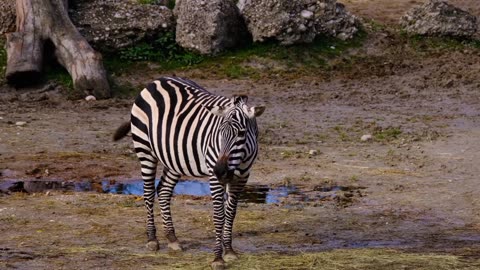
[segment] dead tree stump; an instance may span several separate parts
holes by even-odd
[[[110,91],[105,70],[103,66],[101,55],[95,51],[78,31],[71,21],[68,15],[68,0],[16,0],[16,32],[7,34],[7,67],[6,74],[7,82],[13,85],[22,86],[37,82],[41,76],[43,64],[45,42],[49,41],[53,44],[56,58],[59,63],[64,66],[72,77],[74,89],[78,97],[91,94],[99,98],[110,98]]]

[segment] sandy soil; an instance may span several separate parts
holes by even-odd
[[[305,265],[289,266],[284,269],[478,269],[480,249],[480,188],[478,184],[480,149],[480,95],[480,50],[468,47],[421,54],[389,31],[370,33],[363,47],[350,51],[348,56],[364,58],[353,67],[330,71],[319,71],[319,76],[290,79],[270,78],[260,81],[194,78],[198,83],[218,94],[248,93],[252,104],[266,104],[268,111],[258,120],[261,131],[261,153],[250,182],[272,186],[297,186],[301,192],[284,198],[277,204],[242,204],[236,221],[234,245],[246,258],[230,265],[234,269],[252,269],[253,256],[267,252],[283,263],[283,256],[296,256],[304,253],[330,257],[307,257]],[[140,197],[91,193],[43,192],[34,194],[0,194],[0,268],[41,269],[47,268],[64,269],[119,269],[165,267],[201,269],[207,267],[213,242],[212,207],[207,197],[178,196],[173,203],[173,214],[179,236],[187,250],[182,254],[169,254],[164,247],[157,255],[144,250],[145,234],[143,205]],[[55,87],[17,91],[4,87],[0,93],[0,180],[90,180],[95,183],[105,180],[140,179],[138,162],[132,152],[130,138],[114,144],[111,140],[112,132],[128,118],[132,98],[90,102],[65,100]],[[347,8],[360,16],[392,25],[403,12],[420,1],[347,1]],[[342,261],[349,261],[351,250],[369,250],[375,248],[374,260],[356,268]],[[428,254],[455,256],[436,260],[444,266],[430,265],[431,261],[415,257],[410,261],[399,262],[399,253],[404,254]],[[352,187],[356,192],[340,191],[325,200],[315,199],[324,186]],[[161,76],[153,71],[130,75],[129,80],[140,82]],[[475,13],[480,12],[471,1],[451,1]],[[366,134],[372,134],[374,139],[364,142],[359,139]],[[348,254],[327,253],[326,250],[339,250]],[[318,150],[318,155],[309,155],[310,150]],[[23,126],[16,126],[17,121],[28,122]],[[179,75],[194,76],[189,72]]]

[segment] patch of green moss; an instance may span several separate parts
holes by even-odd
[[[161,1],[155,0],[138,0],[136,1],[140,4],[147,4],[154,5],[159,3]],[[173,9],[175,7],[176,1],[174,0],[168,0],[166,4],[166,5],[169,9]]]
[[[107,56],[105,61],[107,70],[117,73],[127,70],[132,66],[143,61],[149,61],[158,64],[159,71],[180,70],[198,69],[214,76],[233,78],[261,78],[264,74],[268,75],[280,73],[287,74],[294,72],[301,73],[314,74],[320,69],[328,69],[328,61],[341,55],[350,48],[361,46],[366,37],[366,32],[360,32],[354,39],[346,41],[323,36],[316,38],[311,44],[300,44],[288,46],[281,45],[277,42],[249,43],[241,47],[229,50],[214,56],[204,56],[181,48],[175,41],[175,36],[173,32],[168,32],[151,42],[138,43],[134,46],[120,50],[117,54]]]
[[[480,41],[472,39],[466,39],[450,37],[439,37],[431,36],[415,35],[411,35],[405,32],[401,32],[401,37],[405,39],[408,44],[413,48],[418,51],[427,53],[430,52],[444,51],[459,50],[463,50],[467,48],[471,48],[480,49]]]
[[[328,61],[339,56],[347,50],[351,48],[361,46],[366,37],[366,32],[361,32],[353,40],[344,41],[329,37],[322,36],[317,38],[311,44],[299,44],[288,46],[281,45],[277,42],[252,43],[246,46],[225,52],[219,55],[207,58],[198,65],[199,68],[210,70],[215,74],[232,78],[240,78],[244,77],[255,78],[260,78],[262,73],[270,73],[285,74],[294,72],[301,73],[312,74],[320,69],[328,69]],[[259,68],[252,67],[249,63],[261,63]],[[261,62],[271,63],[271,65],[265,65]]]
[[[387,127],[389,128],[379,130],[374,133],[374,136],[376,140],[383,141],[390,141],[398,138],[402,133],[401,129],[397,127]]]

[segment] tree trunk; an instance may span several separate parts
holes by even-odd
[[[66,68],[72,78],[76,96],[92,94],[98,98],[110,98],[110,90],[103,65],[101,55],[93,50],[86,40],[80,34],[68,17],[68,0],[16,0],[17,26],[16,32],[7,34],[7,68],[6,73],[7,81],[13,85],[22,86],[35,83],[40,79],[42,70],[44,47],[46,41],[51,41],[55,49],[55,55],[58,62]]]

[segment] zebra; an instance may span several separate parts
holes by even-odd
[[[163,77],[150,83],[140,93],[133,105],[131,112],[131,121],[120,126],[114,135],[114,141],[121,139],[131,131],[134,148],[141,165],[141,173],[144,184],[144,200],[147,213],[147,248],[153,251],[159,250],[153,211],[155,192],[158,196],[165,235],[168,241],[168,248],[175,250],[183,250],[176,236],[170,210],[170,202],[175,185],[182,176],[201,177],[208,177],[214,209],[215,245],[212,269],[224,269],[225,260],[231,260],[239,258],[232,247],[232,229],[239,196],[248,180],[251,168],[258,154],[258,131],[256,118],[263,114],[266,106],[248,107],[247,103],[248,97],[244,95],[239,95],[229,98],[211,93],[191,80],[178,77]],[[158,185],[155,189],[156,168],[159,161],[163,166],[163,171]]]

